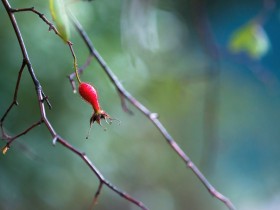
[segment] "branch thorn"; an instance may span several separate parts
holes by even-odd
[[[159,117],[158,113],[150,113],[149,118],[155,120],[153,119],[157,119]]]
[[[53,146],[55,146],[57,142],[58,138],[59,137],[55,136],[52,141]]]

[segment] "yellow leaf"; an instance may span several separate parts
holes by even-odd
[[[229,42],[229,48],[231,52],[236,53],[244,52],[254,59],[258,59],[265,55],[268,52],[270,45],[269,39],[267,35],[262,26],[258,23],[254,21],[250,21],[250,22],[241,27],[234,32]]]
[[[69,40],[70,34],[69,23],[65,8],[64,0],[49,0],[50,11],[54,22],[60,35],[62,39],[66,42]]]

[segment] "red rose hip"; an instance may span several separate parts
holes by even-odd
[[[92,105],[94,112],[99,112],[100,108],[99,102],[98,100],[98,96],[97,92],[93,86],[88,83],[82,82],[79,86],[79,92],[83,99]]]
[[[111,120],[109,122],[110,124],[113,119],[105,112],[105,111],[101,109],[98,99],[98,95],[96,90],[91,84],[83,82],[82,81],[79,85],[79,93],[83,99],[87,102],[92,105],[94,112],[91,118],[90,119],[90,129],[95,120],[99,125],[103,126],[101,124],[101,120],[103,119],[108,123],[107,119]],[[87,136],[86,138],[88,138],[89,134],[89,132]]]

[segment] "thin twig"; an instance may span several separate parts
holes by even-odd
[[[38,15],[49,27],[49,31],[53,30],[55,33],[56,34],[61,37],[60,33],[58,31],[54,25],[54,24],[49,21],[45,16],[44,14],[39,12],[40,11],[35,10],[35,8],[34,7],[24,8],[15,9],[10,7],[10,11],[13,13],[22,12],[28,12],[26,11],[32,12]]]
[[[96,59],[107,75],[111,81],[115,86],[120,95],[123,97],[144,114],[156,127],[163,136],[167,142],[171,147],[180,157],[185,163],[194,173],[211,194],[225,204],[230,210],[234,210],[235,208],[231,201],[226,197],[215,189],[201,172],[191,160],[180,147],[159,120],[157,114],[150,111],[126,90],[116,76],[109,67],[106,63],[102,57],[94,47],[90,39],[85,31],[82,27],[78,20],[69,12],[69,15],[72,22],[87,46],[90,52]]]
[[[97,204],[98,198],[101,192],[101,190],[103,186],[103,184],[105,183],[101,182],[100,181],[99,186],[94,196],[92,204],[90,208],[90,209],[94,209],[92,208]]]
[[[43,121],[41,120],[35,123],[25,130],[17,135],[13,137],[9,137],[9,136],[5,134],[4,130],[2,130],[3,134],[5,140],[7,140],[7,142],[3,149],[2,150],[3,154],[5,154],[8,150],[10,147],[10,146],[13,142],[13,141],[26,134],[37,126],[43,123]]]
[[[23,60],[21,67],[19,71],[17,80],[15,89],[14,93],[13,100],[8,108],[1,119],[1,126],[7,115],[10,111],[14,105],[18,105],[17,98],[19,87],[20,82],[22,73],[26,64],[25,60]]]

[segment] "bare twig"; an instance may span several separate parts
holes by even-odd
[[[100,182],[100,184],[95,195],[95,199],[97,199],[100,192],[103,184],[116,193],[120,195],[120,196],[144,210],[148,209],[143,203],[130,196],[130,195],[122,191],[108,181],[103,176],[90,160],[85,154],[86,153],[81,152],[64,139],[57,134],[52,125],[49,121],[46,114],[44,101],[45,103],[45,100],[48,104],[50,106],[47,98],[43,91],[39,81],[36,76],[31,63],[20,31],[14,14],[16,12],[30,11],[35,13],[47,23],[50,27],[50,29],[54,30],[56,34],[60,36],[60,35],[53,25],[40,13],[36,11],[33,7],[29,8],[21,9],[12,9],[8,1],[9,0],[2,0],[2,2],[13,26],[18,42],[20,46],[23,58],[23,63],[19,73],[13,101],[1,119],[1,124],[2,134],[4,134],[3,123],[6,117],[14,105],[18,103],[16,101],[19,84],[21,77],[22,72],[25,66],[26,66],[36,89],[37,96],[40,110],[41,120],[36,123],[32,125],[27,129],[21,133],[10,139],[14,140],[20,136],[25,134],[41,123],[45,124],[51,135],[54,143],[57,142],[77,155],[84,161],[95,175],[96,175]],[[75,62],[75,56],[74,52],[72,48],[72,44],[70,42],[68,43]],[[3,151],[4,153],[9,147],[5,147]],[[12,140],[8,145],[10,147]]]
[[[37,126],[41,124],[42,124],[43,121],[41,120],[35,123],[25,130],[17,135],[13,137],[9,137],[5,132],[2,126],[2,134],[4,139],[8,141],[7,142],[5,146],[2,150],[3,154],[5,154],[8,150],[10,147],[10,146],[14,140],[15,140],[23,135],[27,134],[30,131]]]
[[[44,14],[39,12],[40,11],[35,10],[35,8],[34,7],[24,8],[15,9],[10,7],[9,9],[11,13],[24,12],[28,12],[26,11],[32,12],[38,15],[49,27],[49,31],[53,30],[55,33],[56,34],[61,37],[60,33],[59,32],[56,28],[53,23],[52,23],[46,18]]]
[[[82,27],[78,20],[69,12],[69,15],[72,22],[87,46],[90,52],[90,54],[94,56],[109,78],[116,88],[122,99],[122,97],[128,101],[135,107],[143,113],[156,127],[163,136],[167,142],[171,147],[179,156],[185,163],[187,167],[191,169],[198,178],[207,189],[209,193],[224,203],[229,209],[234,210],[235,208],[230,200],[215,189],[201,172],[191,160],[180,147],[162,124],[158,119],[158,115],[150,111],[126,90],[116,76],[109,67],[106,63],[102,57],[94,47],[90,39],[85,31]],[[124,102],[122,100],[122,105]]]
[[[23,60],[21,67],[19,71],[17,80],[15,89],[14,93],[13,100],[10,105],[8,109],[6,111],[1,119],[0,124],[1,122],[1,126],[2,128],[2,124],[5,119],[7,115],[10,111],[14,105],[18,105],[17,98],[18,91],[21,78],[22,73],[26,64],[25,60]]]
[[[100,181],[99,186],[97,190],[93,199],[92,206],[91,204],[91,209],[97,204],[98,198],[101,192],[101,190],[103,186],[103,182],[101,182]]]

